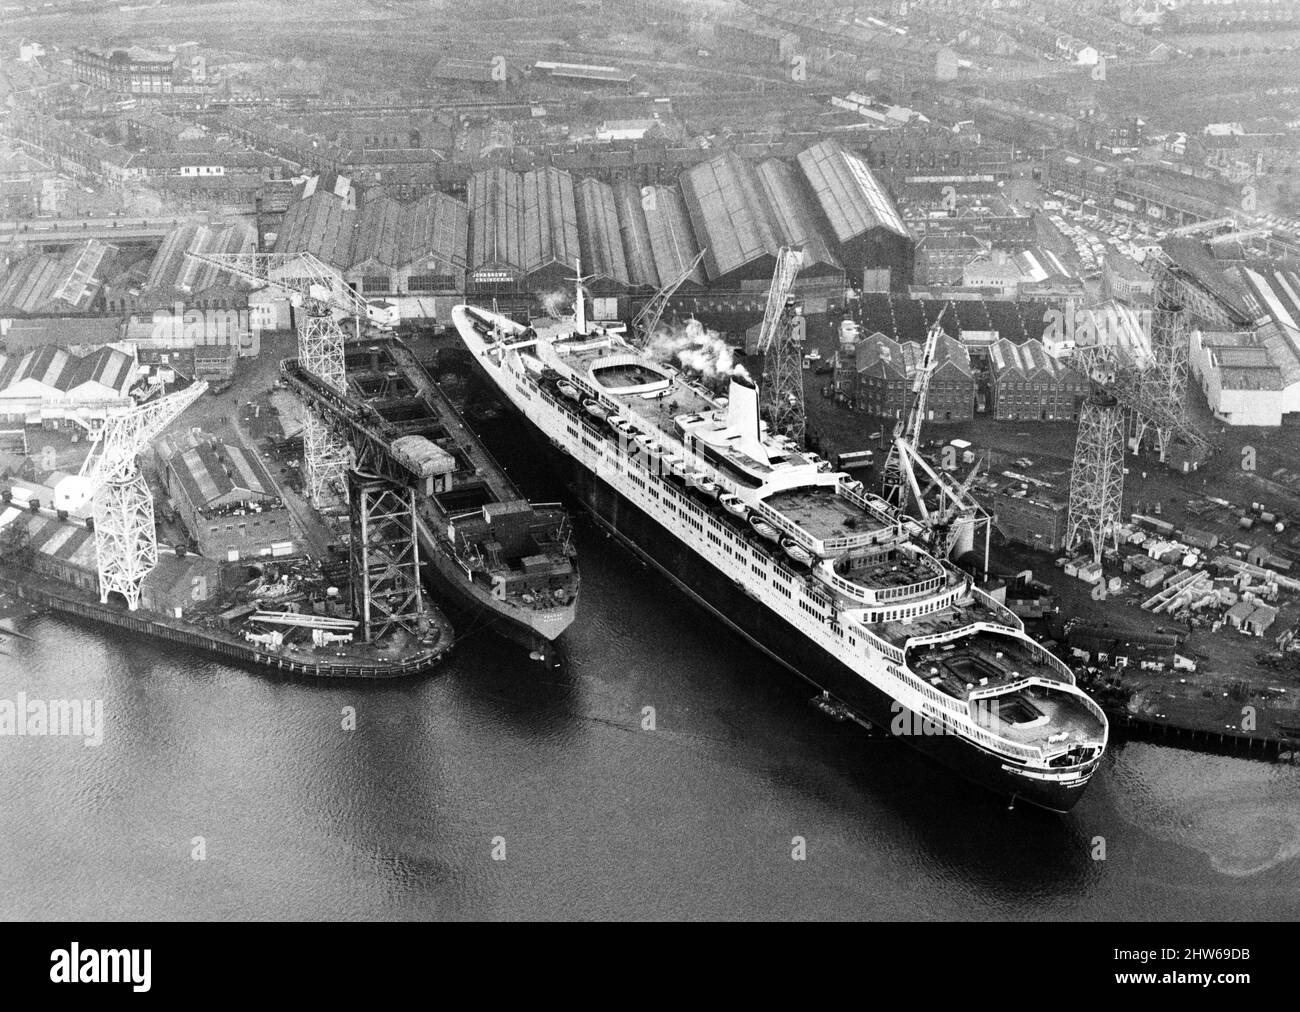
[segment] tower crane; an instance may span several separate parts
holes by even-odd
[[[359,337],[361,321],[377,319],[376,311],[330,267],[310,253],[264,253],[249,251],[223,254],[188,252],[191,258],[217,267],[254,284],[279,292],[296,310],[298,358],[303,368],[339,392],[345,392],[345,319],[355,319],[354,334]],[[304,458],[308,496],[313,505],[319,507],[329,499],[330,489],[344,489],[351,458],[350,450],[313,411],[308,411],[304,428]]]
[[[78,482],[70,499],[75,508],[91,500],[101,602],[106,603],[111,592],[121,593],[132,612],[138,608],[142,581],[157,566],[157,541],[152,494],[136,463],[136,457],[173,421],[208,389],[206,381],[196,381],[187,387],[110,418],[104,424],[77,476]]]
[[[799,349],[794,339],[794,319],[802,314],[802,307],[789,295],[802,264],[803,253],[796,249],[781,246],[777,252],[774,270],[759,334],[757,351],[765,356],[760,410],[766,416],[772,432],[784,434],[803,446],[806,428],[806,416],[803,392],[803,380]]]
[[[685,281],[696,271],[706,255],[707,250],[701,250],[690,264],[673,279],[657,291],[645,304],[632,321],[632,338],[641,348],[649,344],[658,326],[669,301]]]
[[[1211,441],[1184,417],[1182,410],[1169,403],[1159,346],[1155,348],[1155,365],[1138,364],[1113,340],[1080,345],[1073,352],[1074,367],[1087,375],[1090,393],[1082,406],[1071,476],[1065,545],[1071,550],[1086,542],[1091,545],[1094,562],[1100,562],[1107,543],[1117,548],[1116,529],[1121,517],[1126,416],[1132,415],[1139,433],[1150,426],[1158,433],[1162,460],[1169,441],[1176,436],[1201,455],[1213,452]],[[1157,303],[1155,327],[1170,334],[1178,333],[1182,307],[1163,299]],[[1151,369],[1162,370],[1153,382]]]

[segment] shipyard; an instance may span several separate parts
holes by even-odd
[[[1288,4],[981,2],[788,3],[783,0],[598,0],[414,5],[402,0],[253,7],[237,0],[129,7],[96,0],[16,1],[0,26],[0,634],[1,696],[58,701],[34,676],[67,638],[91,663],[202,694],[233,685],[300,714],[357,706],[359,740],[437,723],[438,805],[480,775],[508,787],[478,799],[502,821],[538,818],[532,798],[606,796],[649,707],[657,743],[655,805],[683,797],[670,768],[778,753],[754,784],[776,783],[789,806],[887,807],[906,826],[930,792],[1003,833],[1091,835],[1091,819],[1200,856],[1210,875],[1267,875],[1300,859],[1300,810],[1291,805],[1300,750],[1300,99],[1294,86],[1300,19]],[[576,909],[616,918],[595,891],[618,876],[610,857]],[[97,730],[109,747],[130,718],[109,692]],[[686,891],[664,916],[734,909],[715,895],[695,908]],[[718,774],[719,807],[752,832],[762,801],[731,811]],[[1231,827],[1209,809],[1229,792],[1244,810]],[[383,761],[401,765],[422,746],[385,740]],[[836,840],[863,816],[815,814]],[[1110,893],[1093,914],[1142,915]],[[670,816],[642,831],[670,850]],[[71,701],[99,704],[98,693],[60,682]],[[1170,898],[1169,918],[1214,910]],[[554,896],[528,913],[566,917]]]

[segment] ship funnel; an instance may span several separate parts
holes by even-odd
[[[733,374],[730,382],[727,422],[728,430],[740,436],[733,444],[742,452],[761,463],[769,463],[768,456],[760,437],[759,404],[758,391],[752,381]]]

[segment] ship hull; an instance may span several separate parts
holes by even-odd
[[[910,718],[895,700],[806,636],[681,541],[614,488],[568,454],[519,409],[488,368],[475,356],[476,367],[493,389],[502,394],[513,415],[527,422],[525,429],[565,476],[568,488],[596,522],[698,604],[746,640],[818,690],[829,693],[858,720],[897,737],[964,778],[1002,796],[1029,803],[1055,813],[1067,813],[1079,799],[1096,766],[1096,761],[1073,772],[1070,780],[1048,782],[1033,775],[1033,771],[1016,772],[1007,759],[953,733],[924,733],[934,727]]]
[[[426,533],[422,532],[421,546],[425,559],[425,577],[437,591],[439,603],[469,620],[464,627],[470,629],[474,623],[521,647],[531,655],[539,655],[544,660],[551,660],[557,653],[556,639],[574,621],[575,605],[538,610],[521,619],[519,610],[497,600],[484,588],[475,585],[450,555],[449,549],[428,545]]]

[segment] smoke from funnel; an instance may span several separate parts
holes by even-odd
[[[538,298],[543,310],[548,317],[555,319],[560,319],[572,310],[572,298],[570,293],[562,290],[556,290],[550,292],[538,294]]]
[[[749,375],[743,366],[736,362],[733,349],[714,331],[705,327],[697,320],[691,319],[683,325],[661,325],[647,346],[648,353],[658,361],[674,363],[686,370],[698,373],[707,380],[724,380],[733,375],[749,379]]]

